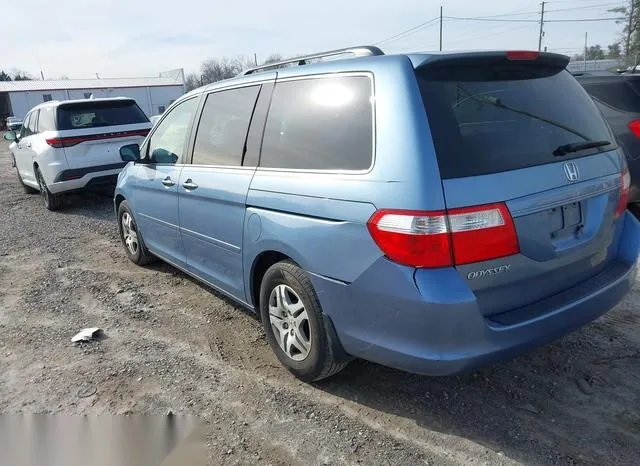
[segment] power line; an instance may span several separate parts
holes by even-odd
[[[546,20],[546,22],[587,22],[608,21],[617,21],[627,19],[623,17],[619,17],[617,18],[600,18],[578,19],[570,19],[550,20]]]
[[[374,45],[380,45],[387,42],[393,41],[411,34],[417,32],[419,29],[427,27],[440,20],[439,16],[425,22],[394,35],[375,43]]]
[[[444,18],[448,20],[461,21],[476,21],[499,22],[516,22],[539,23],[539,20],[535,19],[493,19],[489,18],[469,17],[462,17],[444,16]],[[606,21],[610,21],[626,19],[627,18],[588,18],[586,19],[567,19],[545,20],[545,22],[583,22]]]
[[[614,3],[602,4],[596,5],[564,8],[552,10],[547,10],[547,12],[560,12],[580,10],[600,8],[607,7],[623,7],[627,5],[625,5],[619,2]]]

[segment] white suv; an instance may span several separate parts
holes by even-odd
[[[26,192],[41,192],[46,207],[50,210],[59,210],[62,206],[62,194],[98,185],[115,185],[118,173],[129,162],[121,157],[119,150],[122,146],[136,143],[141,144],[151,127],[150,121],[132,98],[109,98],[45,102],[31,109],[24,119],[20,133],[9,131],[3,138],[12,142],[10,149],[19,179]]]

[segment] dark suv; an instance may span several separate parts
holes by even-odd
[[[617,141],[623,148],[626,156],[631,177],[631,183],[629,203],[636,203],[640,201],[640,74],[627,74],[601,73],[599,74],[585,74],[575,75],[576,78],[588,92],[596,103],[614,131]]]

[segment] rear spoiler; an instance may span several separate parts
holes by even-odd
[[[545,52],[531,51],[488,51],[486,52],[467,52],[436,54],[425,57],[425,61],[414,65],[416,70],[421,69],[457,66],[489,66],[494,65],[517,64],[522,66],[542,67],[560,69],[565,69],[571,59],[565,55]]]

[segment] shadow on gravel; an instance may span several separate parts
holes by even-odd
[[[631,342],[620,338],[603,337],[597,323],[529,355],[467,375],[444,377],[429,377],[410,374],[359,360],[354,361],[341,373],[326,381],[315,384],[316,388],[373,409],[411,420],[416,423],[425,439],[432,439],[432,431],[465,438],[526,464],[635,464],[640,456],[640,416],[638,412],[640,372],[639,348]],[[625,358],[619,355],[631,355],[635,352],[637,356]]]
[[[88,191],[65,195],[63,202],[63,207],[58,213],[68,215],[79,215],[102,220],[113,220],[115,225],[116,218],[113,205],[113,191]]]
[[[171,265],[160,259],[144,267],[157,272],[187,280],[196,286],[205,291],[214,298],[222,301],[226,304],[234,308],[234,311],[241,312],[252,318],[252,319],[259,320],[259,315],[247,309],[243,306],[207,285],[185,273],[177,269]]]

